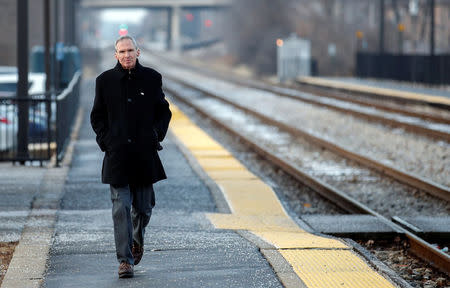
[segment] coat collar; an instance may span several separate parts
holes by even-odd
[[[127,75],[129,74],[129,69],[124,69],[118,60],[117,63],[113,70],[118,78],[122,78]],[[144,67],[139,63],[138,59],[136,59],[136,64],[134,68],[130,69],[131,70],[131,74],[136,78],[142,78],[143,74],[142,72]]]

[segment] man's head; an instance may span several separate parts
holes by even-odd
[[[126,35],[127,36],[122,36],[117,39],[115,43],[115,58],[117,59],[124,69],[129,69],[134,68],[136,64],[136,60],[140,53],[139,49],[134,38],[130,36]]]

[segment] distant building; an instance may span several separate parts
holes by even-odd
[[[0,62],[0,66],[16,66],[17,58],[17,8],[17,0],[0,0],[0,24],[2,28],[2,37],[0,37]],[[43,8],[44,2],[43,0],[29,0],[28,2],[29,20],[29,46],[31,52],[31,47],[38,45],[43,45],[44,41],[44,12]],[[58,1],[59,15],[59,40],[64,42],[64,30],[60,27],[64,27],[64,12],[65,6],[70,1],[50,0],[51,6],[50,16],[51,30],[51,36],[54,34],[54,2]],[[51,42],[52,43],[55,41],[51,37]]]

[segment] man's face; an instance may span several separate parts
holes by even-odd
[[[115,56],[124,69],[130,69],[135,67],[137,57],[138,57],[140,53],[139,49],[136,50],[136,49],[133,44],[133,42],[129,39],[123,39],[117,43],[116,48]]]

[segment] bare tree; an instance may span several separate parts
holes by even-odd
[[[236,0],[230,12],[231,17],[228,23],[227,44],[235,60],[247,64],[260,74],[274,74],[276,67],[276,39],[295,33],[300,37],[311,41],[312,55],[317,61],[319,73],[323,75],[352,75],[354,70],[356,52],[360,50],[376,52],[379,46],[379,8],[378,1],[368,0]],[[409,14],[408,1],[392,0],[386,1],[385,16],[385,52],[396,53],[400,51],[414,53],[427,51],[429,38],[429,23],[427,6],[428,0],[419,0],[419,13],[416,17]],[[450,22],[448,18],[450,7],[450,1],[437,1],[436,46],[438,51],[448,51],[450,42]],[[398,32],[399,24],[403,24],[404,32]],[[362,35],[362,39],[357,39],[357,30]]]
[[[287,36],[293,29],[293,23],[289,16],[291,14],[289,10],[291,0],[236,0],[230,12],[231,18],[229,21],[230,25],[227,35],[227,42],[230,49],[238,62],[246,63],[255,69],[258,73],[265,74],[275,73],[276,63],[276,39],[282,37]]]

